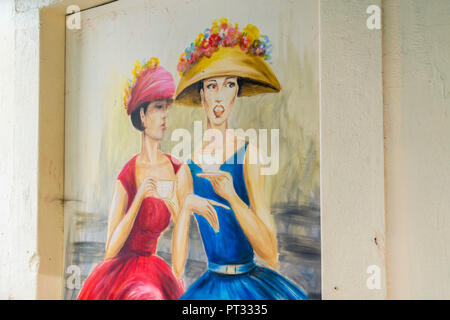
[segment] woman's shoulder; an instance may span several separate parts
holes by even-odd
[[[175,176],[183,165],[184,163],[180,160],[174,156],[166,153],[163,154],[168,158],[172,165],[175,173]]]
[[[132,183],[134,178],[134,172],[135,162],[138,155],[138,154],[134,156],[128,161],[126,163],[122,168],[119,174],[118,175],[117,180],[121,181],[124,187],[127,189],[131,186]]]
[[[134,156],[129,160],[128,160],[122,168],[119,174],[119,176],[124,175],[128,173],[130,173],[131,168],[134,167],[136,159],[138,155],[137,153],[135,156]]]

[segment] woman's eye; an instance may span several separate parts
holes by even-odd
[[[207,87],[207,89],[215,89],[216,87],[216,85],[214,84],[208,84]]]
[[[233,88],[236,84],[232,82],[231,82],[226,85],[230,88]]]
[[[158,109],[162,109],[162,105],[157,105],[156,108]]]

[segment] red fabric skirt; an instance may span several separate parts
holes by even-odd
[[[77,300],[177,300],[184,292],[182,280],[177,280],[168,264],[158,257],[153,255],[145,256],[134,254],[128,254],[111,259],[107,259],[100,263],[91,273],[84,283]]]

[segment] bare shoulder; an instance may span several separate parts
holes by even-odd
[[[184,187],[182,186],[186,183],[192,183],[192,179],[191,172],[189,167],[186,163],[182,163],[181,167],[180,168],[177,173],[177,180],[179,183],[179,187]]]
[[[184,163],[182,163],[179,170],[177,174],[177,176],[181,177],[190,176],[191,172],[189,167],[188,164]]]

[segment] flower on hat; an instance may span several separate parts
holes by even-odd
[[[221,47],[233,47],[238,45],[243,52],[256,55],[266,60],[270,60],[271,45],[267,36],[261,35],[258,28],[253,25],[247,25],[241,32],[237,23],[234,24],[226,18],[222,18],[214,21],[211,27],[204,30],[204,32],[199,34],[193,43],[190,44],[180,56],[178,61],[177,70],[181,75],[203,57],[211,57],[213,53]]]
[[[243,32],[248,39],[252,42],[259,39],[260,38],[260,34],[258,29],[256,26],[248,24],[243,30]]]

